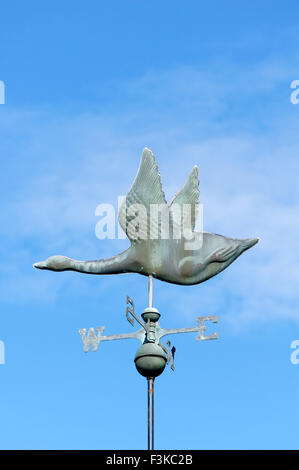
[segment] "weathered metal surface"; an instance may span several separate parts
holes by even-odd
[[[105,341],[124,339],[131,339],[131,338],[140,340],[142,344],[145,339],[146,334],[143,328],[135,332],[126,334],[121,334],[105,336],[102,336],[102,332],[104,331],[105,327],[96,327],[97,333],[96,335],[95,330],[93,327],[88,330],[87,336],[86,334],[87,330],[84,328],[78,330],[82,340],[84,352],[88,352],[91,346],[95,353],[98,349],[100,342]]]
[[[171,363],[170,366],[173,371],[174,371],[174,357],[176,349],[174,346],[170,349],[171,344],[169,340],[167,340],[167,364]]]
[[[149,295],[149,306],[150,308],[153,307],[153,277],[151,273],[149,276],[149,283],[148,287]]]
[[[135,310],[134,303],[132,299],[128,296],[127,297],[127,304],[126,315],[127,319],[132,326],[134,326],[134,319],[144,328],[147,333],[147,328],[145,323],[136,315]],[[128,315],[131,314],[133,318],[132,318]]]
[[[98,350],[100,341],[106,341],[122,339],[138,339],[143,344],[136,353],[134,361],[138,371],[143,375],[147,377],[151,376],[155,377],[159,375],[163,372],[165,365],[170,363],[171,369],[174,370],[174,359],[175,347],[170,348],[171,344],[169,340],[167,342],[167,348],[160,340],[162,337],[173,334],[198,332],[196,339],[200,341],[217,339],[219,335],[215,332],[207,336],[203,335],[207,328],[203,323],[207,321],[218,322],[218,316],[203,316],[196,319],[198,326],[187,328],[165,329],[160,326],[159,321],[160,314],[156,308],[152,307],[146,308],[142,314],[143,318],[147,318],[147,322],[143,322],[135,312],[135,306],[133,300],[127,295],[127,301],[126,318],[133,327],[135,319],[143,328],[135,332],[115,335],[103,336],[104,327],[90,328],[87,333],[86,328],[78,330],[82,340],[84,352],[88,352],[92,348],[94,352]]]
[[[139,373],[143,376],[147,378],[154,378],[162,374],[164,370],[167,363],[168,359],[162,348],[158,344],[151,342],[144,342],[137,351],[134,359],[135,365]]]
[[[169,329],[165,329],[161,328],[159,324],[157,324],[156,333],[156,337],[158,341],[161,338],[166,335],[181,333],[197,332],[199,333],[195,340],[208,340],[217,339],[218,337],[217,333],[215,332],[208,336],[204,336],[203,332],[208,328],[203,324],[205,320],[206,321],[211,321],[214,323],[218,322],[218,316],[202,316],[204,317],[199,317],[195,320],[199,323],[197,327],[185,328]]]
[[[210,233],[195,232],[195,226],[199,203],[198,176],[198,167],[194,167],[186,183],[169,204],[166,202],[157,165],[153,153],[148,149],[144,149],[139,169],[132,187],[119,211],[119,222],[129,238],[131,245],[129,249],[111,258],[91,261],[79,261],[60,255],[53,256],[42,262],[35,263],[33,267],[55,271],[64,271],[71,270],[83,273],[100,275],[105,274],[136,273],[156,278],[171,283],[185,285],[199,284],[216,275],[225,269],[245,251],[253,246],[258,242],[258,238],[236,239]],[[163,218],[168,220],[169,232],[167,238],[163,232],[162,217],[157,219],[151,216],[152,207],[157,207],[163,205]],[[184,208],[188,204],[191,208],[190,216],[177,218],[174,209],[178,209],[180,214],[184,214]],[[190,238],[187,233],[195,240],[202,240],[194,249],[190,249],[190,242],[186,243]],[[138,231],[132,222],[132,216],[138,214]],[[153,298],[151,289],[148,297]],[[181,238],[175,238],[179,232]]]
[[[154,450],[154,378],[148,378],[148,450]]]
[[[126,318],[133,327],[135,319],[142,328],[132,333],[103,336],[104,327],[90,328],[88,332],[85,328],[79,330],[85,353],[91,349],[97,352],[100,341],[137,338],[142,344],[135,356],[135,364],[138,371],[148,379],[148,449],[152,450],[154,446],[153,423],[153,410],[154,378],[162,373],[167,363],[174,370],[175,347],[167,340],[167,347],[159,340],[163,337],[172,334],[198,332],[196,339],[200,341],[217,339],[217,332],[204,336],[206,330],[205,321],[218,322],[217,316],[203,316],[196,319],[198,326],[187,328],[163,329],[159,323],[160,314],[153,306],[153,277],[171,283],[185,285],[192,285],[201,283],[216,275],[225,269],[245,251],[258,243],[258,238],[234,239],[212,233],[198,232],[195,229],[199,203],[199,194],[198,167],[194,167],[185,185],[175,196],[169,205],[166,202],[155,158],[150,150],[144,149],[139,169],[131,189],[119,211],[119,222],[131,242],[130,248],[114,257],[100,260],[88,261],[79,261],[59,255],[53,256],[42,262],[34,263],[35,268],[56,271],[65,271],[69,270],[98,275],[107,274],[138,273],[149,277],[149,306],[142,314],[143,320],[136,315],[133,300],[127,296]],[[152,206],[162,207],[161,218],[151,219]],[[175,213],[184,214],[185,205],[192,206],[188,217],[177,218]],[[168,235],[163,234],[164,220],[168,221]],[[132,225],[132,218],[138,214],[138,225],[134,220]],[[200,243],[190,243],[191,239]]]
[[[128,296],[127,295],[127,300],[126,317],[127,319],[132,326],[134,326],[134,303],[130,297]]]

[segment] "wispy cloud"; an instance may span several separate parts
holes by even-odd
[[[98,115],[58,116],[54,113],[14,111],[7,112],[5,124],[2,128],[3,143],[7,143],[3,190],[1,235],[6,247],[2,255],[2,293],[14,302],[16,276],[25,279],[18,291],[19,298],[25,301],[38,297],[47,302],[51,296],[46,295],[49,279],[42,278],[39,291],[34,288],[32,275],[27,266],[39,256],[46,257],[57,252],[81,259],[108,256],[112,245],[96,239],[94,232],[96,221],[94,210],[100,202],[117,203],[117,197],[127,192],[137,170],[143,146],[151,147],[157,157],[168,200],[180,188],[195,162],[200,166],[201,201],[204,205],[204,230],[235,237],[260,236],[262,242],[221,275],[208,282],[201,291],[214,298],[225,295],[234,298],[233,304],[224,308],[226,321],[238,318],[245,326],[253,321],[280,318],[299,319],[297,288],[299,277],[297,253],[299,227],[298,214],[299,206],[297,185],[299,145],[296,138],[299,119],[288,100],[290,66],[286,74],[283,65],[268,61],[251,69],[229,70],[219,78],[216,67],[206,72],[189,67],[157,72],[153,71],[126,85],[126,93],[132,97],[135,105],[118,115]],[[251,113],[236,126],[236,116],[247,115],[242,106],[247,99],[256,100],[256,116]],[[180,289],[181,302],[197,303],[197,289]],[[177,312],[181,303],[174,294],[171,308]],[[115,241],[115,253],[128,242]],[[256,121],[264,125],[265,132],[257,130]],[[14,255],[9,268],[5,268],[12,251]],[[224,305],[220,300],[214,307],[223,309]],[[55,294],[63,280],[58,280]],[[234,103],[236,112],[229,110]]]

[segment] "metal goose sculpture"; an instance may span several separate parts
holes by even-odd
[[[166,282],[182,285],[193,285],[201,283],[216,275],[225,269],[245,251],[259,242],[259,238],[235,239],[211,233],[201,232],[196,232],[195,227],[199,204],[199,195],[198,166],[193,168],[186,183],[167,206],[161,183],[161,179],[153,153],[148,149],[144,149],[139,169],[133,185],[119,211],[119,222],[131,242],[131,246],[123,252],[113,257],[99,260],[87,261],[79,261],[60,255],[52,256],[45,261],[33,264],[35,268],[56,271],[75,271],[83,273],[100,275],[107,274],[136,273],[153,277]],[[162,218],[152,217],[152,207],[161,209]],[[184,212],[184,208],[189,206],[191,209],[185,217],[180,217]],[[168,229],[163,232],[164,224],[165,219],[168,224]],[[190,243],[192,236],[196,243]]]

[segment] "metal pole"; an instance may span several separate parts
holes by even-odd
[[[153,307],[153,279],[152,275],[149,275],[149,290],[148,288],[149,294],[149,307]]]
[[[154,378],[147,378],[148,382],[148,450],[153,450],[154,448]]]
[[[154,450],[154,378],[147,377],[148,385],[148,450]],[[153,279],[152,275],[149,275],[148,293],[149,297],[149,307],[153,307]]]

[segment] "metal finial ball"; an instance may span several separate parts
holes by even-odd
[[[143,312],[141,315],[144,321],[147,323],[148,321],[156,323],[159,319],[160,318],[160,314],[158,310],[156,308],[152,307],[147,307]]]
[[[147,378],[154,378],[160,375],[164,370],[166,365],[167,359],[165,354],[161,347],[154,343],[145,343],[137,350],[134,361],[137,371],[143,376]]]

